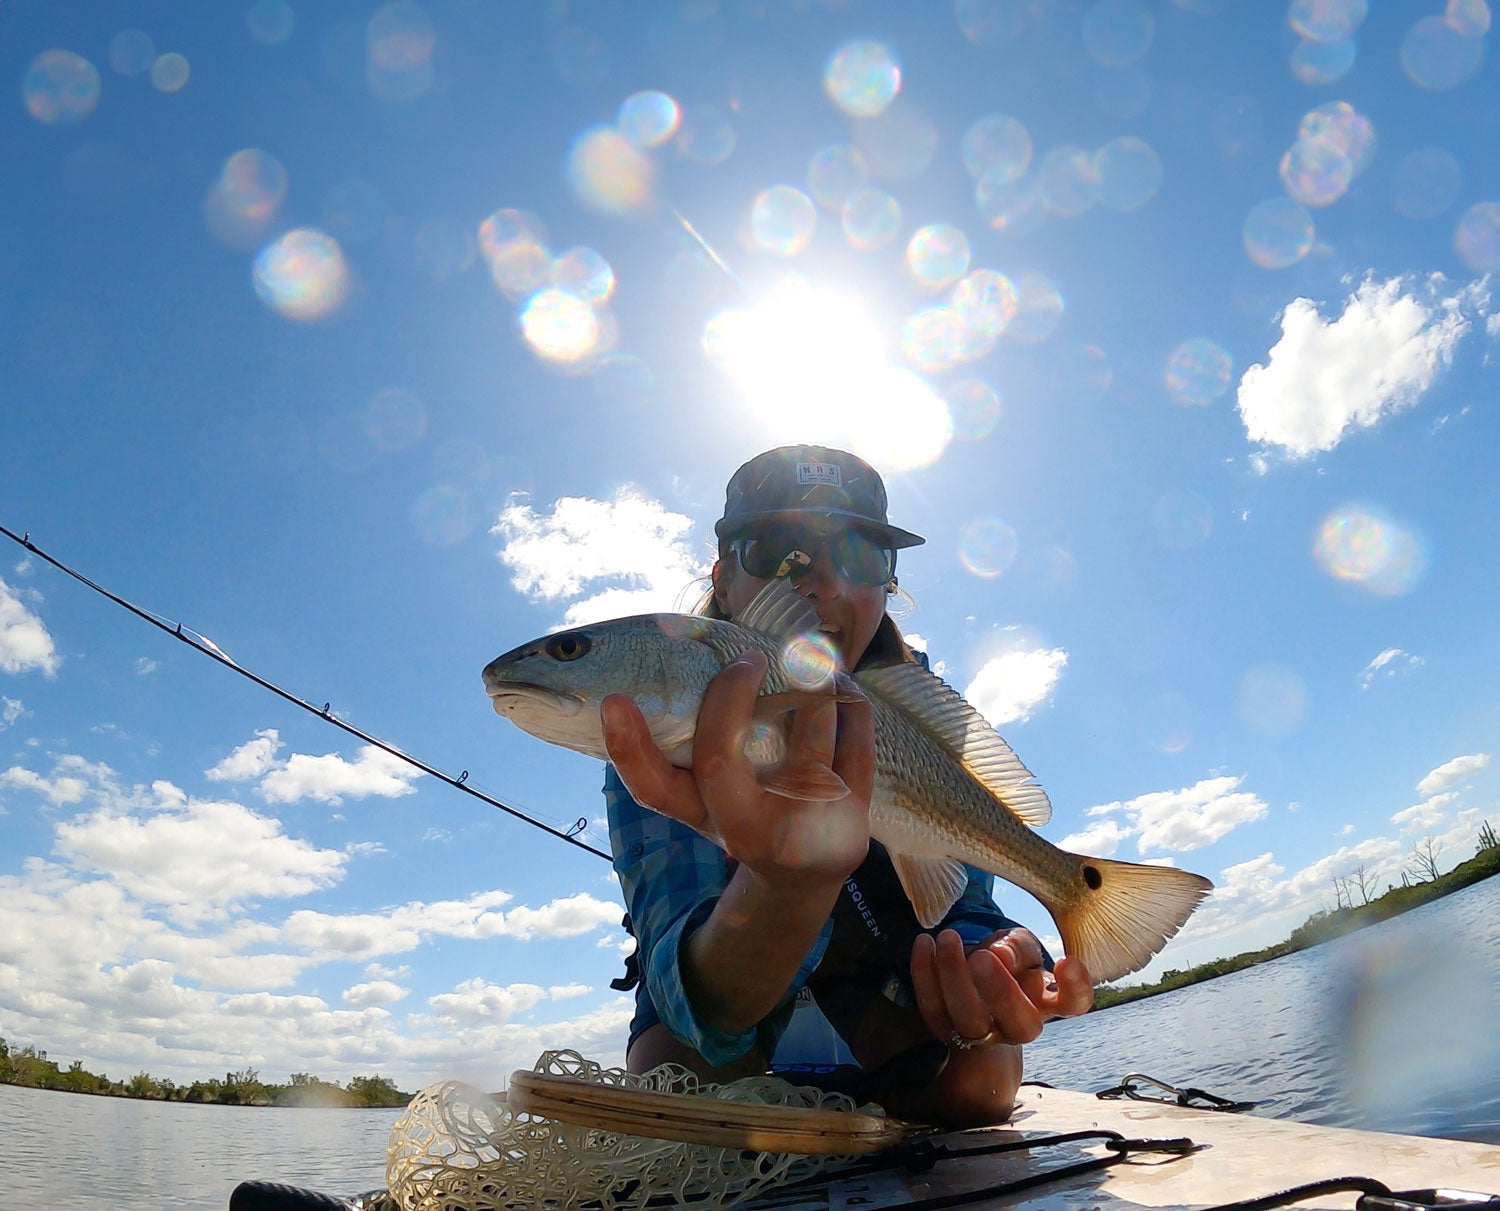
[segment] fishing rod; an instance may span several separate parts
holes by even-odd
[[[581,819],[568,831],[557,829],[468,784],[469,770],[464,770],[456,777],[346,722],[332,713],[330,701],[319,708],[233,660],[212,640],[179,621],[174,623],[125,599],[44,551],[31,541],[29,530],[19,535],[0,524],[0,533],[38,557],[139,618],[283,699],[368,744],[449,785],[555,837],[601,858],[611,861],[612,855],[587,843],[577,835],[586,825],[586,819]]]

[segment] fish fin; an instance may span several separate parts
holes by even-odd
[[[765,634],[784,644],[796,637],[816,631],[821,621],[813,602],[796,591],[789,580],[777,577],[762,588],[733,620],[737,624]]]
[[[933,928],[941,922],[964,891],[969,877],[964,862],[948,857],[920,857],[892,851],[889,855],[902,886],[911,902],[919,922],[925,928]]]
[[[1051,819],[1050,799],[1004,739],[978,711],[942,679],[914,662],[858,672],[856,681],[879,694],[885,701],[901,710],[950,753],[1003,806],[1031,828],[1041,828]]]
[[[1175,867],[1128,863],[1074,854],[1069,855],[1081,865],[1087,889],[1071,909],[1064,911],[1047,904],[1059,931],[1067,954],[1081,958],[1095,984],[1116,979],[1142,968],[1175,934],[1214,885],[1208,879]]]
[[[768,771],[761,781],[763,788],[787,798],[816,802],[833,802],[844,798],[850,794],[850,789],[840,776],[829,767],[819,762],[783,763]]]

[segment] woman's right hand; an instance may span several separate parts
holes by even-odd
[[[843,798],[826,803],[789,798],[769,790],[743,750],[743,740],[753,721],[757,695],[766,674],[766,656],[751,650],[730,663],[709,683],[699,710],[690,771],[670,765],[653,739],[637,705],[625,694],[606,697],[601,711],[606,749],[622,781],[638,803],[673,818],[703,834],[769,884],[813,879],[841,883],[864,860],[869,844],[869,808],[874,766],[874,715],[867,700],[837,702],[831,697],[794,710],[787,740],[786,764],[819,763],[832,768],[850,790]]]

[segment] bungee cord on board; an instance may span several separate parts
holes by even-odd
[[[38,557],[141,619],[273,693],[362,741],[475,798],[582,850],[610,861],[611,855],[581,839],[579,835],[587,821],[580,820],[563,831],[535,818],[468,784],[469,774],[467,768],[455,777],[340,719],[331,711],[331,702],[325,701],[321,708],[293,694],[235,661],[212,640],[179,621],[175,623],[160,615],[136,605],[55,558],[31,541],[29,530],[19,535],[0,524],[0,533]]]

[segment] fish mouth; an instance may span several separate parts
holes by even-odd
[[[486,689],[491,699],[493,709],[497,715],[507,716],[531,707],[540,707],[548,711],[568,716],[576,715],[583,708],[584,700],[580,695],[564,693],[551,688],[524,682],[504,682],[490,683],[487,678]]]

